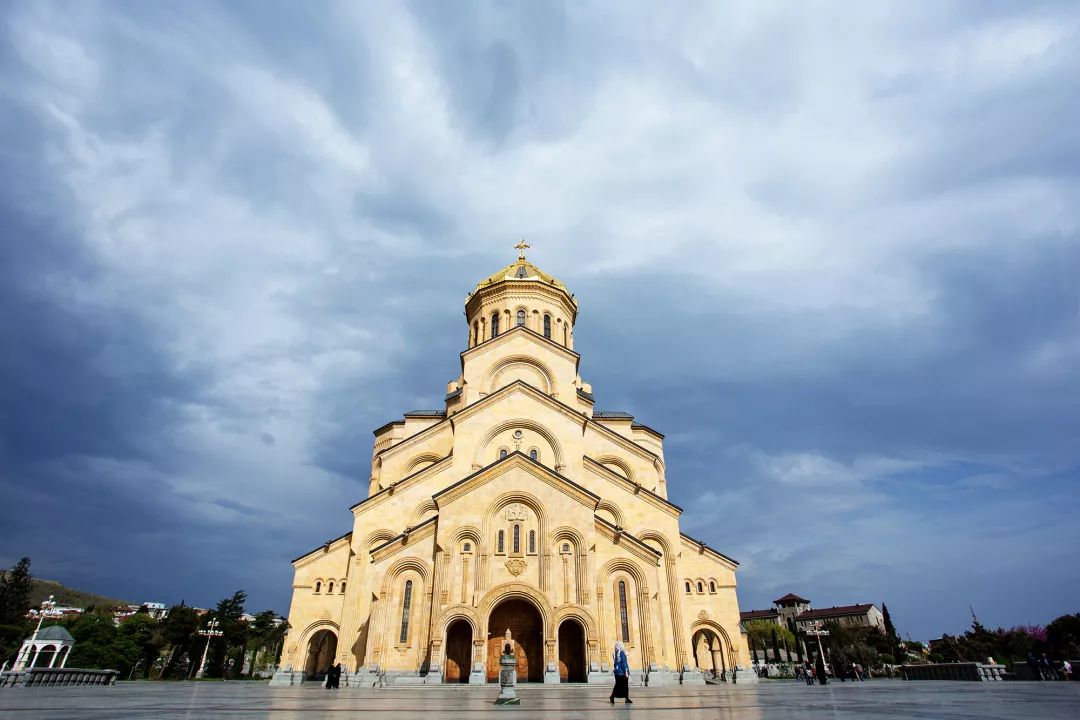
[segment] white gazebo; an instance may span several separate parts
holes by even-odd
[[[25,640],[18,654],[13,670],[20,671],[37,667],[58,668],[64,668],[75,641],[71,634],[63,627],[59,625],[53,625],[40,629]]]

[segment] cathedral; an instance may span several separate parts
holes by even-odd
[[[460,357],[461,374],[447,384],[444,409],[409,412],[375,430],[368,496],[352,506],[352,530],[296,558],[288,632],[275,684],[292,684],[321,677],[328,666],[340,662],[348,685],[494,682],[497,678],[501,637],[509,630],[515,645],[519,683],[610,682],[613,643],[624,642],[634,681],[652,684],[705,682],[705,678],[753,680],[746,638],[741,632],[734,559],[679,531],[682,508],[669,501],[662,434],[626,412],[596,409],[592,386],[582,380],[574,340],[578,301],[565,285],[525,258],[525,243],[518,243],[519,259],[478,283],[465,302],[468,342]]]

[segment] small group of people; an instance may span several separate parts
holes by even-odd
[[[1057,665],[1049,659],[1046,653],[1042,653],[1041,657],[1038,657],[1030,650],[1027,654],[1027,665],[1034,679],[1039,681],[1064,680],[1070,680],[1072,672],[1071,663],[1067,660]]]
[[[340,663],[329,666],[326,672],[325,687],[327,689],[339,689],[342,672],[342,667]]]

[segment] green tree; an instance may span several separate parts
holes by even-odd
[[[30,597],[32,586],[32,576],[30,572],[30,559],[24,556],[8,571],[0,579],[0,625],[13,625],[22,623],[30,609]]]
[[[30,594],[32,583],[29,558],[23,557],[10,570],[0,575],[0,664],[15,658],[23,640],[32,632],[33,624],[28,621],[26,616],[30,608]]]
[[[242,671],[242,660],[247,638],[247,623],[242,620],[246,598],[246,594],[243,590],[235,592],[231,597],[220,600],[216,610],[208,615],[208,620],[216,618],[223,635],[211,641],[206,673],[207,677],[226,677],[226,670],[229,677],[237,677]]]
[[[118,629],[117,638],[118,645],[125,648],[124,652],[133,654],[128,656],[128,660],[133,667],[137,668],[141,677],[148,678],[153,666],[159,655],[163,643],[159,628],[159,622],[152,618],[145,612],[139,612],[123,621]]]
[[[1080,613],[1060,616],[1046,626],[1046,633],[1047,651],[1054,659],[1074,659],[1080,657]]]
[[[197,642],[198,616],[195,610],[182,604],[171,608],[167,616],[160,626],[160,633],[163,644],[169,647],[168,659],[161,673],[162,679],[180,678],[185,677],[195,654],[194,646]]]
[[[248,636],[248,656],[250,660],[253,673],[257,671],[276,664],[284,637],[288,629],[288,624],[284,622],[278,622],[278,615],[273,610],[266,610],[257,614],[250,625]]]
[[[775,631],[778,644],[781,640],[790,646],[795,642],[794,635],[785,627],[769,621],[755,620],[745,624],[746,631],[749,638],[758,649],[766,650],[772,644]]]

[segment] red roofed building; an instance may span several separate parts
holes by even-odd
[[[774,607],[770,609],[744,611],[740,613],[740,622],[766,621],[785,626],[793,632],[804,632],[812,627],[815,622],[834,622],[844,625],[876,627],[884,633],[884,621],[882,613],[874,604],[857,604],[818,609],[811,609],[810,601],[791,592],[773,601]]]

